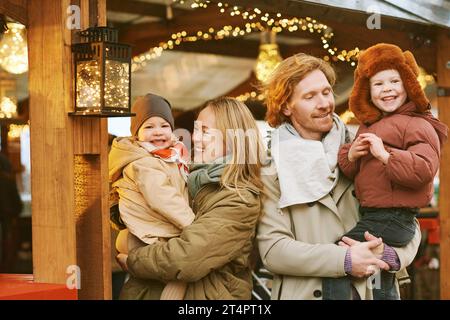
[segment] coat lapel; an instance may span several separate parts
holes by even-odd
[[[327,195],[319,200],[317,201],[319,202],[330,209],[330,210],[336,214],[340,221],[342,221],[342,218],[337,207],[337,204],[342,196],[351,185],[353,183],[342,175],[344,174],[340,174],[339,180],[336,186],[331,193]]]

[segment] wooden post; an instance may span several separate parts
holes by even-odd
[[[111,288],[111,257],[109,213],[108,197],[109,193],[108,174],[108,143],[107,118],[85,118],[73,117],[74,131],[73,139],[74,147],[75,185],[75,206],[77,230],[77,260],[82,272],[81,290],[79,292],[80,299],[111,299],[112,295]],[[106,0],[80,0],[81,14],[81,29],[96,26],[106,26]]]
[[[66,26],[66,21],[69,16],[67,9],[72,4],[80,6],[81,29],[89,26],[106,24],[106,11],[105,0],[29,0],[28,5],[28,23],[30,113],[32,203],[33,245],[33,267],[36,282],[65,283],[69,277],[66,273],[67,268],[72,265],[80,268],[81,288],[78,295],[80,299],[111,299],[110,236],[108,206],[107,121],[103,119],[71,118],[67,113],[74,110],[73,101],[73,82],[71,50],[75,30],[69,30]]]
[[[71,95],[71,73],[69,69],[71,64],[71,32],[65,28],[64,14],[65,9],[69,4],[69,0],[29,0],[28,5],[29,18],[28,31],[30,118],[32,217],[33,257],[34,278],[36,282],[66,283],[66,269],[72,265],[77,265],[74,210],[73,165],[73,146],[67,141],[72,141],[73,127],[67,113],[73,109]]]
[[[440,224],[441,228],[440,253],[440,295],[441,299],[450,299],[450,146],[448,141],[445,146],[441,157],[440,176],[439,205]],[[450,50],[450,34],[448,30],[440,30],[437,39],[437,83],[439,88],[447,88],[446,95],[438,97],[438,105],[439,119],[450,127],[450,58],[449,54]]]

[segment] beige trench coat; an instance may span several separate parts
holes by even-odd
[[[257,236],[260,254],[265,267],[274,274],[272,293],[272,299],[322,299],[322,284],[321,277],[340,277],[345,276],[344,263],[346,248],[338,246],[334,244],[343,234],[355,226],[358,219],[358,205],[357,200],[353,195],[353,184],[342,173],[332,195],[328,195],[313,203],[296,205],[280,210],[278,206],[280,195],[278,178],[276,174],[262,176],[265,184],[265,195],[263,201],[263,215],[258,227]],[[413,261],[419,246],[421,237],[418,223],[415,237],[408,245],[402,248],[394,248],[399,256],[402,270]],[[372,299],[372,293],[367,284],[366,279],[356,279],[353,284],[362,299]]]

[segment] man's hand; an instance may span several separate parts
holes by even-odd
[[[349,245],[350,245],[350,251],[352,262],[352,268],[351,275],[359,278],[366,277],[370,276],[375,273],[378,269],[389,270],[389,265],[385,262],[376,257],[376,255],[370,250],[374,249],[382,244],[382,240],[378,238],[365,242],[359,242],[346,237],[341,240]]]
[[[355,161],[361,157],[368,154],[370,145],[368,142],[364,142],[360,135],[353,142],[349,150],[348,154],[348,158],[350,162],[354,162]]]
[[[341,241],[338,242],[339,246],[347,247],[348,248],[353,245],[361,242],[357,241],[348,237],[343,237]],[[381,242],[381,244],[371,250],[374,255],[379,259],[381,259],[383,255],[384,251],[384,244],[385,243]],[[381,240],[382,242],[382,238],[378,238],[373,235],[367,231],[366,231],[364,235],[367,242],[368,241],[379,239]]]
[[[390,154],[385,150],[383,142],[377,135],[370,133],[364,133],[358,136],[362,138],[362,142],[367,143],[369,143],[370,147],[370,151],[373,156],[385,164],[387,164]]]
[[[382,243],[378,246],[372,249],[372,253],[374,253],[375,254],[377,258],[381,259],[383,255],[384,251],[384,244],[385,243],[381,242]],[[364,234],[366,241],[376,240],[374,239],[379,239],[382,241],[382,238],[378,238],[373,235],[367,231]]]
[[[128,255],[126,254],[120,253],[116,256],[116,260],[118,264],[119,264],[123,271],[128,272],[127,261]]]

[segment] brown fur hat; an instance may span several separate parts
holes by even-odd
[[[419,72],[419,68],[412,53],[408,51],[403,52],[399,47],[391,44],[380,43],[360,52],[358,65],[354,73],[354,85],[349,100],[349,107],[359,121],[367,125],[374,123],[382,117],[382,112],[373,104],[371,100],[369,79],[377,73],[384,70],[394,69],[399,72],[409,100],[414,102],[416,106],[416,111],[422,113],[426,111],[430,108],[429,102],[417,79]]]

